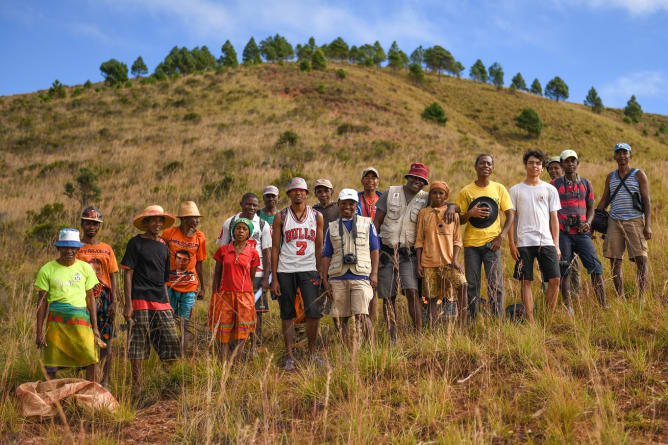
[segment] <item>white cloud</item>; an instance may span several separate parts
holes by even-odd
[[[637,97],[653,97],[666,95],[666,80],[663,73],[654,71],[645,71],[641,72],[636,72],[624,75],[607,84],[602,87],[600,92],[604,103],[617,106],[622,106],[633,94]]]
[[[628,10],[631,14],[638,15],[644,15],[654,13],[662,10],[664,11],[668,11],[668,0],[582,0],[587,4],[593,7],[599,8],[606,7],[616,7]]]

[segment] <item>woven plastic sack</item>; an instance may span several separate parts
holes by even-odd
[[[16,393],[21,406],[22,414],[27,417],[34,416],[51,417],[57,414],[56,403],[70,397],[83,406],[92,409],[106,409],[114,412],[120,405],[112,394],[99,384],[88,380],[72,378],[64,378],[40,382],[29,382],[22,384],[17,388]]]

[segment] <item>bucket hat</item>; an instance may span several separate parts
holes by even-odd
[[[58,240],[53,244],[57,247],[68,247],[79,248],[83,246],[84,244],[80,242],[79,230],[72,228],[62,228],[59,232]]]
[[[173,225],[175,221],[175,217],[169,213],[164,211],[162,207],[158,205],[151,205],[146,207],[142,212],[133,219],[133,225],[140,230],[145,231],[146,227],[145,220],[150,217],[157,216],[161,216],[165,218],[165,221],[163,229],[167,229]]]
[[[178,212],[177,217],[180,218],[191,216],[196,217],[202,217],[195,202],[193,201],[186,201],[181,203]]]
[[[82,211],[81,218],[83,220],[87,220],[101,223],[103,222],[102,215],[98,208],[94,206],[89,206]]]
[[[422,163],[417,162],[412,164],[411,164],[409,172],[404,176],[413,176],[424,180],[428,185],[429,183],[428,176],[430,171],[426,165]]]
[[[294,189],[302,189],[308,191],[307,183],[306,183],[305,179],[304,179],[300,177],[296,177],[291,179],[286,188],[286,192],[288,192]]]

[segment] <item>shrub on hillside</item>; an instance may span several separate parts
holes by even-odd
[[[225,198],[226,193],[228,193],[237,178],[231,174],[225,173],[221,179],[205,184],[202,188],[202,199],[205,201],[212,199],[219,200]]]
[[[94,171],[89,168],[85,167],[80,169],[74,184],[68,181],[65,185],[65,194],[70,198],[76,199],[81,203],[81,207],[84,208],[90,203],[100,198],[101,194],[101,190],[97,183],[98,176]]]
[[[417,63],[414,63],[409,66],[409,78],[417,85],[421,85],[423,82],[425,77],[424,72],[421,65]]]
[[[430,120],[444,126],[446,125],[448,118],[447,118],[443,109],[437,102],[433,102],[431,105],[427,106],[421,115],[422,118],[426,120]]]
[[[184,115],[183,120],[184,121],[192,122],[195,123],[199,123],[201,120],[201,115],[197,113],[193,112],[191,112]]]
[[[301,61],[299,65],[301,71],[309,72],[313,69],[309,60],[304,59],[304,60]]]
[[[47,204],[42,207],[38,213],[31,210],[26,212],[26,218],[30,226],[25,235],[26,242],[35,247],[50,245],[58,238],[58,230],[62,227],[67,226],[67,214],[62,203],[56,202],[51,204]]]
[[[665,123],[662,122],[658,130],[660,133],[664,133],[664,135],[667,131],[667,128]]]
[[[50,98],[64,98],[68,95],[66,91],[65,86],[56,79],[52,84],[50,88],[49,87],[48,96]]]
[[[342,80],[346,78],[347,76],[347,72],[343,69],[340,68],[336,70],[336,75],[337,79]]]
[[[162,169],[162,174],[167,175],[175,172],[183,167],[183,163],[179,161],[174,161],[167,163]]]
[[[529,137],[538,137],[542,131],[543,125],[541,120],[538,114],[533,109],[529,108],[524,108],[521,112],[515,119],[516,125],[520,128],[526,130],[528,133]]]
[[[318,48],[313,53],[311,60],[311,64],[314,70],[322,70],[326,69],[327,65],[327,60],[322,50]]]
[[[83,87],[88,89],[92,87],[92,84],[90,80],[88,80],[84,83]]]
[[[275,147],[278,148],[285,146],[294,146],[298,143],[299,137],[294,131],[288,130],[281,134],[276,142]]]

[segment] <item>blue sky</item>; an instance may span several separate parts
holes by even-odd
[[[342,1],[332,2],[320,0],[303,1],[127,0],[98,0],[22,1],[0,0],[0,34],[4,69],[0,70],[0,96],[45,89],[57,78],[66,85],[102,80],[98,65],[112,56],[130,65],[140,54],[152,71],[174,45],[191,47],[205,45],[218,57],[223,41],[230,39],[239,54],[251,35],[258,41],[279,32],[293,44],[304,43],[312,34],[320,45],[341,35],[349,44],[373,43],[377,39],[387,49],[394,39],[407,54],[420,44],[426,48],[437,43],[447,49],[468,68],[480,57],[486,66],[498,61],[504,69],[506,86],[515,73],[521,72],[528,84],[537,77],[544,86],[555,75],[562,77],[570,87],[570,101],[581,103],[590,87],[595,85],[606,106],[622,107],[633,93],[645,111],[668,114],[668,0],[537,0]]]

